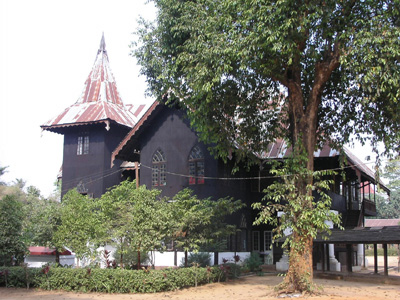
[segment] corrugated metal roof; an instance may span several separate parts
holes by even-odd
[[[277,139],[276,142],[269,145],[267,151],[265,151],[259,154],[257,154],[258,157],[262,159],[271,159],[287,157],[292,153],[292,148],[288,146],[286,141],[282,139]],[[332,148],[327,144],[326,144],[319,150],[314,152],[314,157],[332,157],[340,155],[340,152]]]
[[[366,219],[365,222],[365,227],[375,227],[392,226],[396,226],[400,225],[400,219]]]
[[[104,122],[110,120],[122,125],[132,128],[135,124],[144,106],[133,107],[132,105],[125,107],[117,89],[116,82],[111,70],[105,45],[104,34],[101,41],[93,67],[85,83],[83,91],[76,103],[67,108],[60,114],[47,122],[41,126],[43,130],[59,132],[61,128],[91,123]]]
[[[55,248],[51,248],[40,246],[30,246],[29,249],[30,254],[28,255],[56,255],[56,250]],[[61,252],[60,251],[60,255],[71,255],[71,253],[69,250],[65,250]]]

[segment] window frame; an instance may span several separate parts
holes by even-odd
[[[253,251],[255,251],[260,252],[260,231],[253,231],[252,234]],[[257,244],[257,248],[256,246]]]
[[[204,184],[205,165],[204,154],[202,150],[199,145],[195,145],[191,150],[188,159],[189,186],[190,185]]]
[[[76,154],[79,156],[83,155],[87,155],[89,154],[90,146],[89,148],[90,142],[89,134],[87,133],[82,133],[78,135],[77,142],[77,149]]]
[[[164,151],[160,148],[158,148],[154,153],[152,157],[152,169],[151,173],[152,187],[166,186],[167,180],[166,176],[167,162],[166,157]]]

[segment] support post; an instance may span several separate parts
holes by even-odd
[[[135,162],[135,170],[136,184],[136,188],[139,188],[139,167],[138,162]]]
[[[387,244],[383,244],[384,256],[384,275],[387,276],[388,276],[388,259]]]
[[[177,266],[178,264],[177,254],[177,250],[174,246],[174,266]]]
[[[352,271],[352,244],[346,244],[347,263],[347,272],[351,273]]]
[[[321,244],[322,261],[322,271],[325,272],[325,261],[326,263],[325,254],[325,244]]]
[[[327,262],[326,265],[327,263],[326,267],[327,271],[331,271],[330,264],[330,244],[326,244],[326,246],[325,250],[327,259],[326,262]]]
[[[378,265],[377,250],[377,244],[374,244],[374,273],[377,274],[378,274]]]

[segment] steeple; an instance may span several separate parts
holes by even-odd
[[[65,109],[62,113],[41,126],[41,129],[61,133],[63,133],[66,127],[105,122],[107,130],[111,121],[127,127],[131,128],[135,125],[136,118],[132,109],[128,109],[124,105],[117,88],[116,82],[111,70],[109,63],[104,35],[103,33],[100,44],[93,67],[86,81],[81,95],[78,99],[75,104]]]
[[[102,52],[106,53],[106,48],[105,50],[106,46],[104,36],[104,32],[103,32],[101,40],[99,49],[97,55]]]

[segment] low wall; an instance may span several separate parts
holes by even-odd
[[[211,263],[211,265],[216,265],[224,263],[224,259],[229,262],[234,262],[234,256],[237,255],[239,256],[239,263],[243,263],[245,259],[250,256],[250,252],[218,252],[218,262],[215,262],[214,252],[209,252]],[[167,252],[155,252],[154,258],[155,256],[154,262],[156,267],[175,267],[175,251]],[[177,262],[177,266],[181,266],[184,258],[184,252],[176,252]]]

